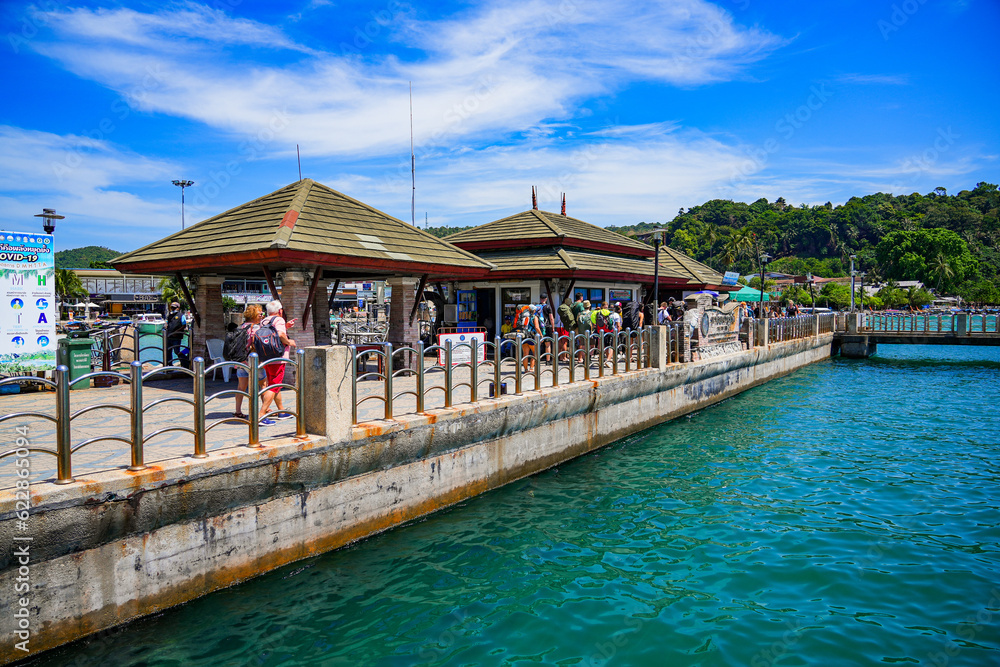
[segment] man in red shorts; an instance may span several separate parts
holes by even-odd
[[[290,348],[295,347],[297,343],[287,336],[287,328],[294,326],[296,319],[285,321],[283,308],[281,302],[277,300],[273,300],[266,305],[266,311],[268,316],[261,321],[261,327],[270,324],[274,328],[284,347],[283,359],[288,359]],[[280,401],[280,386],[265,391],[260,411],[262,417],[260,424],[266,426],[274,425],[275,421],[267,416],[271,403],[277,398],[276,402],[280,411],[282,407]],[[286,363],[273,363],[264,367],[267,379],[267,385],[281,384],[284,380]],[[276,419],[286,419],[292,416],[287,413],[279,413]]]

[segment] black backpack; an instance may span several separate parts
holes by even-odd
[[[635,328],[633,314],[633,308],[631,302],[625,306],[622,312],[622,326],[623,330],[633,329]]]
[[[267,318],[256,331],[253,338],[253,346],[254,350],[258,355],[261,361],[265,361],[283,356],[284,352],[284,346],[276,330],[273,326],[271,318]]]
[[[249,340],[249,331],[250,327],[244,325],[226,334],[223,351],[223,356],[225,360],[230,361],[245,362],[249,354],[250,341]]]

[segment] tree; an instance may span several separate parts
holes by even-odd
[[[933,300],[933,296],[925,288],[918,288],[915,286],[911,286],[906,293],[906,302],[912,309],[919,309],[926,305],[929,305]]]
[[[55,271],[55,291],[62,302],[71,297],[85,297],[89,295],[87,291],[84,287],[78,275],[73,271],[69,269],[57,269]]]
[[[965,241],[953,231],[939,228],[908,231],[900,230],[889,232],[877,245],[875,255],[882,272],[886,277],[902,280],[919,280],[925,284],[938,283],[938,288],[947,291],[968,278],[975,276],[978,271],[977,262],[971,255]]]
[[[179,302],[182,309],[187,309],[189,306],[184,296],[183,291],[179,283],[175,277],[164,277],[157,286],[161,294],[161,299],[164,303]]]

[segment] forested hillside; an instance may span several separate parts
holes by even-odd
[[[778,198],[774,203],[762,198],[751,204],[717,199],[681,212],[665,226],[664,242],[718,269],[750,273],[759,269],[758,257],[762,252],[770,256],[768,270],[799,274],[808,272],[827,277],[847,275],[850,254],[857,255],[856,266],[868,274],[867,280],[918,280],[945,293],[956,293],[973,302],[1000,303],[1000,194],[996,185],[980,182],[975,188],[950,195],[941,187],[926,195],[917,194],[894,196],[882,193],[853,198],[843,205],[793,206]],[[662,226],[658,222],[608,228],[628,235]]]
[[[56,252],[54,260],[57,268],[91,268],[92,263],[101,268],[111,268],[104,264],[109,260],[123,253],[104,247],[98,246],[87,246],[79,248],[65,250]]]

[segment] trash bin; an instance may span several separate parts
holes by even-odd
[[[91,372],[91,359],[92,339],[85,334],[76,334],[76,337],[66,337],[58,340],[58,350],[60,358],[60,363],[67,365],[69,369],[69,376],[71,381]],[[72,385],[72,389],[90,388],[90,380]]]

